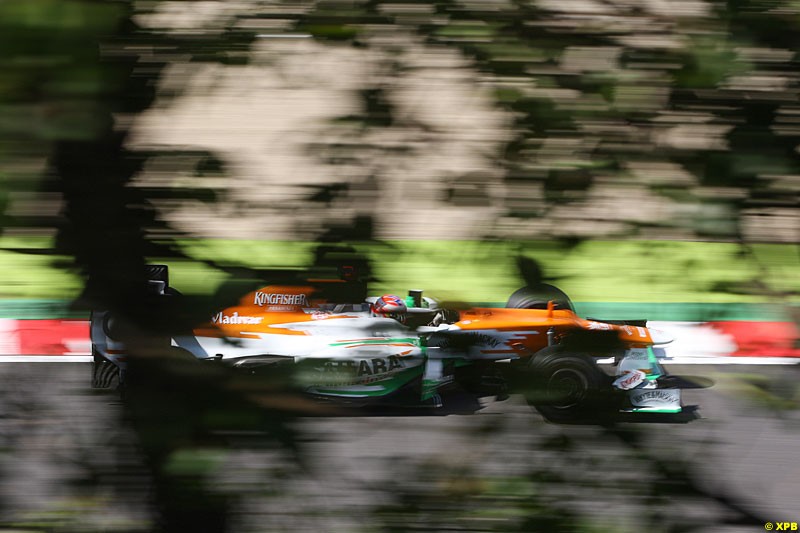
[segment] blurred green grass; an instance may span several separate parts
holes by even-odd
[[[800,299],[800,278],[798,274],[799,245],[759,244],[750,246],[750,253],[742,254],[739,245],[728,243],[662,241],[588,241],[569,248],[555,242],[419,241],[409,241],[355,244],[356,248],[370,257],[376,279],[371,286],[374,292],[404,292],[410,288],[423,288],[427,294],[443,299],[485,303],[503,301],[522,284],[516,270],[514,258],[520,253],[538,260],[550,282],[562,288],[577,302],[600,302],[797,303]],[[217,263],[265,268],[303,268],[311,262],[315,244],[310,242],[225,240],[198,239],[177,241],[182,250],[197,261],[169,261],[172,285],[187,294],[206,294],[214,291],[226,275],[199,260],[212,260]],[[22,253],[18,250],[46,250],[50,245],[49,238],[0,238],[0,299],[72,299],[80,292],[81,281],[77,274],[60,266],[70,258]],[[161,262],[159,257],[151,257],[150,262]]]
[[[433,296],[445,299],[475,302],[501,302],[522,284],[515,266],[515,255],[522,253],[539,261],[549,281],[565,290],[574,301],[595,302],[670,302],[757,303],[779,299],[797,302],[800,295],[800,278],[797,274],[800,249],[797,245],[761,244],[752,246],[752,255],[742,256],[740,246],[728,243],[658,241],[588,241],[569,249],[555,242],[418,241],[407,240],[355,245],[373,260],[376,280],[371,286],[375,292],[403,292],[410,288],[421,288]],[[222,261],[235,259],[251,266],[302,267],[310,262],[313,243],[299,242],[202,240],[181,243],[189,255]],[[176,264],[174,282],[182,290],[193,292],[192,282]]]

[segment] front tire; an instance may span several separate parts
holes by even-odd
[[[608,395],[610,379],[597,365],[591,357],[584,354],[568,352],[557,346],[543,349],[531,359],[529,366],[531,381],[526,392],[526,399],[530,405],[543,415],[546,420],[556,423],[582,423],[602,420],[607,413]]]

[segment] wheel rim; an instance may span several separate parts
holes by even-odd
[[[563,409],[572,407],[578,404],[586,397],[589,386],[586,376],[580,371],[570,368],[562,368],[553,372],[548,380],[547,387],[547,392],[548,402],[552,407]]]

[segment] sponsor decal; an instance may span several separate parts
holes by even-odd
[[[484,333],[470,332],[449,334],[436,337],[432,344],[444,349],[452,348],[455,349],[465,349],[471,346],[478,345],[496,348],[502,344],[502,340]]]
[[[261,306],[273,305],[296,306],[308,306],[307,298],[305,294],[266,293],[257,290],[254,295],[254,304]]]
[[[226,315],[220,312],[212,317],[212,322],[215,324],[257,324],[262,323],[263,317],[244,316],[235,312],[231,315]]]
[[[621,390],[629,390],[634,388],[641,384],[645,379],[645,373],[639,370],[635,370],[617,379],[613,384],[614,387]]]
[[[587,327],[591,330],[610,330],[613,328],[610,324],[598,322],[589,322]]]
[[[405,367],[403,362],[398,356],[390,356],[386,358],[377,358],[357,360],[331,361],[327,361],[322,368],[323,372],[344,372],[356,375],[357,377],[378,375],[392,372]]]
[[[407,365],[397,356],[390,356],[385,358],[378,358],[355,360],[338,360],[326,361],[322,367],[316,367],[322,374],[322,380],[316,385],[335,385],[339,386],[353,384],[361,384],[379,381],[398,371],[405,369]]]
[[[645,328],[638,326],[634,328],[630,325],[626,325],[622,328],[626,335],[632,337],[636,335],[641,338],[647,338],[647,332]]]
[[[331,313],[319,311],[315,311],[311,313],[310,313],[312,321],[313,320],[321,320],[326,319],[332,315]]]
[[[644,391],[636,394],[634,398],[637,403],[649,401],[655,401],[672,402],[677,399],[676,391],[671,389],[663,389],[657,390]]]
[[[646,349],[636,348],[631,348],[626,351],[625,358],[630,361],[645,362],[649,362],[648,354]]]

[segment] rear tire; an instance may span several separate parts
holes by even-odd
[[[581,423],[602,421],[608,413],[610,377],[602,371],[591,357],[580,353],[567,352],[560,347],[555,346],[544,349],[531,359],[529,366],[531,381],[526,392],[526,399],[529,404],[542,414],[546,420],[556,423]]]
[[[529,309],[547,309],[548,301],[553,301],[555,309],[575,311],[574,307],[568,296],[562,291],[556,287],[551,285],[543,283],[535,286],[526,286],[519,289],[510,296],[505,306],[506,308]]]
[[[121,380],[120,369],[115,365],[97,353],[94,347],[92,347],[92,353],[93,357],[92,366],[92,380],[91,387],[94,389],[114,390],[119,388]]]

